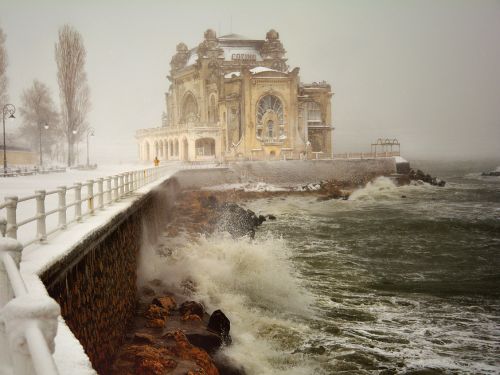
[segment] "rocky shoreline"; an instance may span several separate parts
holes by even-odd
[[[178,375],[241,375],[245,374],[244,370],[234,365],[226,358],[218,352],[220,348],[231,343],[230,328],[229,320],[222,311],[216,310],[210,315],[206,312],[202,304],[195,301],[186,301],[178,306],[174,297],[170,295],[154,296],[154,289],[146,288],[141,291],[142,297],[137,307],[135,317],[126,339],[126,343],[119,349],[110,373],[118,375],[138,374],[143,375],[149,374],[153,375],[169,374]]]
[[[160,375],[164,374],[185,375],[245,375],[244,369],[233,363],[221,353],[220,349],[231,344],[230,321],[220,309],[208,314],[201,302],[188,300],[178,304],[175,298],[159,280],[154,280],[151,285],[140,290],[135,316],[126,336],[125,343],[118,351],[110,373],[116,375],[120,374]],[[246,191],[242,189],[187,191],[181,192],[172,208],[172,222],[166,226],[166,235],[173,239],[181,234],[196,242],[201,234],[210,235],[216,231],[227,232],[235,239],[246,236],[253,238],[258,227],[268,220],[277,219],[272,213],[261,215],[243,207],[239,203],[253,199],[283,196],[316,196],[319,201],[334,199],[348,199],[352,191],[360,186],[358,184],[329,181],[324,181],[314,184],[309,184],[294,190],[264,191]],[[403,184],[416,180],[424,181],[437,186],[444,186],[445,182],[425,174],[421,171],[411,171],[407,175],[403,175]],[[363,181],[363,185],[369,181]]]

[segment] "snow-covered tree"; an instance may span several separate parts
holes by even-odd
[[[32,86],[25,90],[21,97],[21,105],[19,109],[22,121],[22,124],[19,133],[20,137],[34,150],[38,151],[40,146],[40,138],[42,141],[42,152],[52,158],[55,156],[56,145],[64,140],[64,136],[59,125],[59,116],[57,111],[49,89],[46,85],[34,79]]]
[[[82,37],[79,32],[69,25],[65,25],[59,31],[59,35],[58,42],[55,46],[55,56],[58,69],[57,77],[60,90],[61,114],[61,128],[67,140],[67,163],[70,167],[73,162],[73,149],[74,143],[82,139],[88,126],[87,119],[87,115],[90,108],[90,96],[85,69],[86,53]]]

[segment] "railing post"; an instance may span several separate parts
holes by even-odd
[[[94,202],[93,185],[94,181],[93,180],[89,180],[86,182],[87,190],[87,206],[89,214],[92,215],[94,214]]]
[[[127,195],[129,191],[129,173],[125,172],[124,174],[123,172],[123,191],[124,195]]]
[[[58,215],[59,221],[58,225],[59,229],[65,229],[67,225],[66,210],[66,190],[67,190],[66,186],[60,186],[58,191],[58,205],[59,213]]]
[[[75,186],[75,218],[77,222],[81,221],[82,217],[81,208],[81,192],[82,184],[80,183],[76,183]]]
[[[147,170],[145,170],[147,169],[143,170],[143,175],[142,186],[144,186],[147,182]]]
[[[106,194],[107,198],[106,199],[106,203],[111,204],[112,198],[112,184],[111,177],[107,177],[106,180],[106,186],[107,184],[106,190]]]
[[[37,218],[37,238],[40,242],[44,242],[46,239],[46,225],[45,204],[45,200],[46,190],[38,190],[34,193],[38,195],[36,196]]]
[[[119,180],[119,197],[122,198],[124,194],[124,178],[123,174],[119,174],[118,176]]]
[[[130,185],[129,189],[131,193],[132,192],[136,189],[134,189],[135,177],[134,179],[135,175],[135,172],[133,171],[131,172],[130,173]]]
[[[6,230],[6,237],[17,239],[17,212],[18,196],[9,196],[5,197],[6,205],[6,217],[7,221]]]
[[[19,268],[23,247],[21,243],[15,239],[11,238],[0,238],[0,311],[14,296],[13,289],[12,289],[7,273],[3,259],[4,259],[4,256],[10,256],[16,265],[17,268]],[[0,350],[1,353],[4,350]]]
[[[116,176],[113,176],[113,182],[114,186],[113,191],[114,194],[113,195],[114,201],[118,201],[119,199],[119,192],[118,179],[118,175],[114,175]]]
[[[98,193],[97,195],[98,199],[98,208],[101,210],[105,209],[104,208],[104,200],[103,187],[103,183],[104,179],[103,178],[99,178],[97,181]]]
[[[0,311],[12,299],[14,295],[4,263],[4,256],[10,256],[18,269],[23,247],[18,241],[12,238],[1,238],[0,240]],[[0,346],[3,350],[0,350],[0,364],[8,366],[11,362],[11,358],[9,353],[7,337],[5,335],[5,328],[2,322],[0,322]]]

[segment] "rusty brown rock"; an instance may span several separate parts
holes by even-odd
[[[164,328],[166,324],[166,320],[164,319],[149,319],[146,323],[146,327],[153,328]]]
[[[168,311],[162,307],[155,304],[150,304],[145,312],[144,316],[148,319],[161,319],[166,320],[168,316]]]
[[[126,367],[130,368],[130,364],[131,362],[135,374],[142,375],[162,375],[166,372],[173,369],[177,366],[177,362],[171,358],[172,354],[170,351],[162,347],[158,348],[150,345],[127,345],[120,354],[119,359],[115,364],[113,373],[118,374],[122,374]]]
[[[161,307],[167,311],[167,314],[176,309],[177,305],[175,299],[171,296],[165,296],[161,297],[158,297],[153,299],[152,304],[156,305]]]
[[[174,354],[180,358],[194,360],[201,370],[207,375],[219,375],[219,372],[212,359],[207,352],[190,344],[185,334],[180,329],[171,333],[171,337],[175,340],[175,346],[171,349]],[[190,371],[198,370],[194,369]]]
[[[185,321],[183,322],[190,321],[202,321],[202,320],[200,316],[195,314],[191,314],[187,313],[181,317],[181,321]]]
[[[180,312],[182,316],[191,315],[198,315],[202,319],[205,311],[204,308],[202,304],[194,301],[187,301],[183,303],[182,303],[179,309]]]

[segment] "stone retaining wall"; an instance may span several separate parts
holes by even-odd
[[[145,231],[144,225],[148,222],[147,235],[157,235],[157,231],[168,219],[168,205],[172,203],[171,195],[178,190],[176,179],[169,179],[158,189],[154,190],[135,202],[131,207],[116,217],[104,228],[95,232],[74,249],[71,257],[67,257],[46,272],[41,277],[49,293],[61,306],[61,313],[67,324],[84,348],[95,369],[101,374],[106,374],[112,362],[116,349],[123,341],[126,328],[134,314],[137,297],[136,276],[141,241]]]

